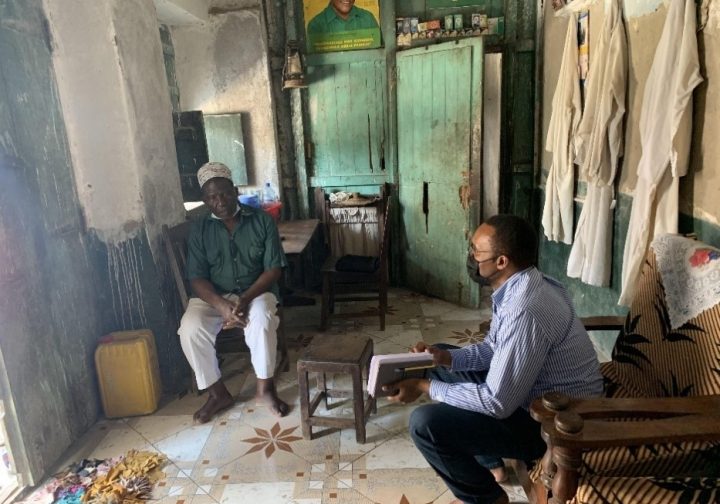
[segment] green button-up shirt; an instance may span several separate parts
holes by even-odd
[[[209,280],[220,294],[232,292],[240,294],[249,288],[263,272],[275,268],[286,267],[288,263],[282,249],[278,230],[272,218],[264,211],[240,204],[239,221],[231,235],[221,220],[208,216],[197,221],[193,224],[188,238],[187,279],[203,278]],[[276,283],[271,290],[279,300],[279,289]]]
[[[342,19],[334,10],[332,5],[328,5],[325,9],[315,16],[309,23],[307,29],[309,35],[339,33],[347,31],[367,29],[379,28],[378,24],[373,14],[366,10],[353,6],[348,16],[347,20]]]

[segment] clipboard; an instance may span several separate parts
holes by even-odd
[[[412,378],[423,378],[427,369],[435,368],[432,354],[425,352],[419,353],[408,353],[376,355],[371,358],[367,389],[369,395],[376,398],[393,395],[392,391],[387,392],[382,390],[383,386],[403,379]]]

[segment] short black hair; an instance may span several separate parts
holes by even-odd
[[[492,243],[494,255],[504,255],[508,257],[520,268],[526,268],[536,264],[538,245],[537,235],[531,224],[523,218],[508,214],[498,214],[486,220],[485,224],[493,227],[495,233]]]

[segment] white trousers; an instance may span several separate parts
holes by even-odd
[[[221,329],[223,321],[221,316],[217,310],[201,299],[193,297],[189,301],[187,309],[182,318],[178,333],[183,351],[195,374],[199,391],[205,389],[220,379],[221,375],[215,350],[216,338]],[[258,379],[273,378],[277,351],[277,331],[279,324],[277,313],[277,299],[273,293],[267,292],[250,301],[248,323],[244,330],[245,341],[251,352],[251,362]],[[232,301],[236,301],[238,297],[232,293],[222,296]]]

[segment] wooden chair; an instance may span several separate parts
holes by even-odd
[[[191,292],[190,284],[186,277],[187,257],[187,240],[192,222],[187,221],[172,227],[163,224],[162,231],[162,237],[181,303],[184,312],[187,308]],[[239,328],[225,330],[221,330],[217,337],[215,347],[220,365],[227,357],[237,354],[249,353],[249,349],[245,343],[243,330]],[[280,323],[277,333],[277,344],[278,354],[276,366],[276,372],[289,370],[289,361],[282,314],[282,306],[278,306],[278,313]],[[191,378],[191,389],[192,393],[198,393],[194,372]],[[226,379],[233,374],[224,377]]]
[[[671,329],[664,287],[652,249],[648,254],[635,299],[625,320],[614,317],[586,319],[586,327],[591,330],[621,329],[610,361],[601,367],[605,380],[605,398],[580,400],[551,392],[532,404],[531,413],[542,425],[542,432],[548,448],[542,462],[531,475],[541,502],[571,503],[712,503],[720,501],[720,303],[706,310],[677,329]],[[699,250],[709,250],[701,242],[695,242]]]
[[[388,264],[389,242],[390,228],[388,219],[390,211],[391,198],[388,196],[389,188],[384,185],[376,205],[380,247],[377,259],[377,267],[372,271],[349,271],[342,268],[338,270],[338,263],[342,258],[336,251],[330,250],[331,254],[323,265],[321,270],[323,279],[321,317],[321,330],[326,330],[330,316],[341,318],[352,318],[374,316],[379,316],[380,330],[385,331],[385,321],[387,310],[387,298],[389,270]],[[319,216],[325,226],[325,236],[329,241],[330,205],[322,188],[317,188],[316,193],[316,207],[319,207]],[[335,304],[355,301],[378,301],[377,309],[348,313],[335,313]]]

